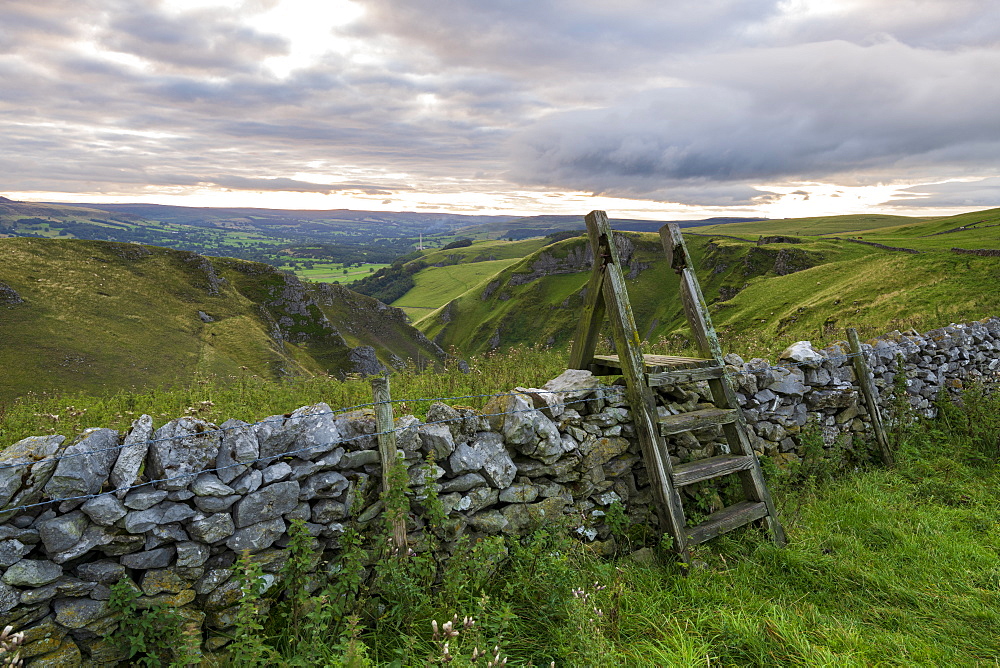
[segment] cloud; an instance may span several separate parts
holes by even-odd
[[[230,189],[260,191],[305,192],[327,194],[339,192],[357,191],[372,195],[387,195],[399,190],[409,190],[408,186],[394,185],[391,190],[384,187],[358,183],[352,184],[322,184],[307,182],[286,178],[251,178],[228,175],[204,180],[205,183],[211,183]]]
[[[896,197],[888,206],[905,208],[926,207],[930,208],[939,207],[972,208],[985,207],[995,207],[1000,205],[1000,176],[972,181],[929,184],[904,189],[900,192],[905,195]]]

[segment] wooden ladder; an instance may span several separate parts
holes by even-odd
[[[724,368],[719,343],[678,225],[669,223],[659,230],[669,264],[681,278],[680,290],[684,311],[700,350],[700,358],[653,355],[643,355],[621,268],[617,247],[605,211],[592,211],[585,219],[594,259],[593,271],[587,287],[585,309],[577,330],[569,364],[570,368],[590,370],[596,375],[623,375],[638,437],[655,497],[660,526],[673,538],[673,549],[687,562],[690,547],[747,524],[756,522],[766,527],[775,543],[784,546],[785,538],[748,434],[744,417]],[[696,525],[688,526],[678,488],[732,474],[739,476],[744,500],[714,513]],[[731,453],[672,466],[664,436],[721,425]],[[658,418],[652,387],[707,380],[715,407]],[[594,355],[604,315],[610,319],[618,355]]]

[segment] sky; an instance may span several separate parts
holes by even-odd
[[[1000,2],[993,0],[223,0],[1,0],[0,5],[0,193],[16,200],[78,202],[146,202],[181,205],[451,212],[486,214],[576,214],[602,208],[614,217],[691,219],[713,216],[785,217],[861,213],[943,215],[1000,206]]]

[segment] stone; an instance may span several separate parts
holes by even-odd
[[[441,424],[424,424],[417,429],[422,442],[422,449],[426,452],[433,452],[435,459],[439,461],[446,459],[455,449],[456,445],[451,431],[447,425]]]
[[[315,474],[304,481],[298,494],[297,499],[307,500],[325,498],[335,498],[341,496],[347,489],[349,485],[347,478],[337,471],[326,471]]]
[[[64,637],[61,644],[55,651],[37,656],[33,661],[31,665],[42,666],[49,668],[76,668],[82,664],[82,657],[80,649],[72,639],[68,637]]]
[[[290,522],[293,520],[309,521],[311,514],[311,509],[308,502],[300,501],[293,510],[283,515],[284,519]]]
[[[146,473],[159,489],[180,490],[189,486],[199,472],[214,465],[220,448],[222,434],[217,426],[194,417],[182,417],[171,421],[156,431],[148,452]]]
[[[478,512],[483,509],[496,504],[499,498],[499,490],[487,487],[480,487],[471,491],[467,494],[463,496],[456,507],[456,510],[473,514]]]
[[[380,453],[376,450],[361,450],[347,453],[341,459],[340,465],[342,469],[359,469],[366,465],[380,463]]]
[[[477,473],[466,473],[454,478],[442,482],[440,491],[441,493],[464,492],[477,487],[484,486],[488,484],[485,478],[481,475]]]
[[[194,502],[195,506],[200,510],[206,513],[215,513],[227,511],[232,507],[232,505],[242,498],[240,495],[235,494],[222,497],[213,496],[195,497]]]
[[[419,451],[422,445],[422,441],[420,437],[419,426],[423,423],[418,419],[411,415],[405,415],[396,419],[394,423],[397,447],[405,452],[410,453]],[[378,450],[369,450],[376,452]]]
[[[858,394],[854,389],[844,391],[836,390],[814,390],[805,395],[807,404],[814,410],[821,410],[833,408],[845,408],[857,402]]]
[[[164,490],[156,490],[150,487],[131,490],[124,498],[123,502],[126,508],[134,510],[146,510],[166,499],[168,492]]]
[[[471,516],[468,521],[470,528],[487,534],[494,535],[501,533],[509,524],[507,519],[499,510],[487,510]]]
[[[230,580],[216,584],[205,601],[204,608],[209,611],[215,611],[229,608],[239,602],[242,597],[241,584],[239,580]]]
[[[128,568],[139,569],[144,570],[158,568],[164,568],[169,565],[175,554],[175,548],[171,546],[123,555],[121,558],[121,563]]]
[[[210,555],[210,549],[205,545],[197,542],[189,541],[183,541],[177,543],[175,547],[177,556],[176,566],[180,568],[195,568],[204,565],[207,561]]]
[[[124,517],[124,528],[130,533],[137,534],[147,532],[160,525],[185,521],[197,515],[195,510],[186,504],[165,501],[154,507],[144,511],[131,511]]]
[[[183,578],[179,576],[176,569],[170,568],[148,570],[143,574],[140,586],[144,594],[148,596],[153,596],[162,592],[173,593],[179,593],[189,588],[189,584]]]
[[[111,614],[108,603],[104,601],[97,601],[87,598],[63,598],[53,601],[53,608],[57,623],[69,629],[81,629],[94,622]]]
[[[236,529],[232,516],[227,513],[217,513],[206,518],[190,522],[187,526],[188,532],[193,539],[206,544],[214,544],[232,535]]]
[[[231,486],[236,494],[243,495],[254,492],[261,487],[263,480],[263,475],[260,470],[254,469],[249,471],[233,481]]]
[[[197,594],[204,595],[214,591],[222,584],[231,578],[233,574],[231,569],[226,568],[224,569],[210,569],[197,581],[194,588]]]
[[[459,445],[448,461],[453,473],[458,474],[473,472],[480,474],[494,487],[500,489],[508,487],[513,481],[517,473],[517,469],[504,444],[503,438],[495,432],[480,432],[470,443]],[[448,491],[461,491],[450,488]]]
[[[427,411],[425,420],[428,425],[433,424],[443,425],[447,427],[451,433],[453,442],[456,444],[463,440],[463,420],[461,415],[456,409],[441,402],[433,402]],[[451,453],[446,453],[443,457]]]
[[[499,492],[499,501],[505,503],[531,503],[538,497],[539,493],[538,488],[534,485],[522,483],[516,483]]]
[[[213,497],[223,497],[233,495],[234,491],[231,487],[222,482],[217,476],[211,473],[203,473],[197,477],[191,485],[189,489],[195,496],[200,497],[212,496]],[[290,466],[285,465],[290,473]]]
[[[32,550],[34,546],[29,546],[16,539],[9,539],[0,542],[0,567],[7,568],[20,560]]]
[[[775,380],[766,388],[778,394],[800,397],[809,389],[804,384],[804,374],[801,369],[780,367],[771,370]]]
[[[231,419],[221,424],[222,437],[216,461],[217,474],[221,481],[228,484],[247,470],[248,466],[259,458],[259,443],[253,425],[239,420]]]
[[[342,437],[335,422],[332,411],[326,403],[319,403],[314,405],[302,407],[287,415],[277,415],[266,418],[254,427],[260,447],[260,457],[265,459],[291,453],[303,459],[311,459],[336,448]]]
[[[84,564],[81,564],[76,567],[76,572],[78,576],[84,580],[106,584],[111,584],[117,582],[126,572],[125,567],[116,561],[107,560],[103,560]]]
[[[58,464],[57,457],[62,454],[61,444],[66,440],[62,435],[27,437],[4,449],[0,454],[0,508],[28,505],[38,502],[41,498],[44,488]],[[0,521],[5,521],[14,513],[0,513]]]
[[[292,468],[287,462],[277,462],[262,470],[262,484],[267,485],[287,479],[292,474]]]
[[[589,438],[579,445],[579,450],[584,456],[577,467],[582,470],[586,470],[601,466],[617,456],[627,452],[629,445],[628,439],[620,437]]]
[[[167,499],[174,502],[180,502],[189,500],[195,497],[194,493],[188,489],[181,489],[177,490],[172,490],[168,492]]]
[[[63,552],[73,547],[82,538],[83,534],[90,522],[86,515],[79,510],[39,522],[37,526],[42,543],[49,554]]]
[[[62,452],[54,472],[44,487],[44,493],[49,499],[57,500],[98,493],[108,478],[111,469],[118,454],[119,436],[118,432],[110,429],[92,428],[83,431],[76,441]],[[68,502],[73,506],[81,505],[82,501]]]
[[[238,529],[226,541],[226,546],[236,552],[248,551],[254,553],[269,547],[285,533],[286,529],[285,521],[280,517],[264,521]]]
[[[335,423],[342,436],[342,442],[346,449],[351,451],[358,450],[369,450],[377,448],[376,432],[377,428],[373,410],[367,409],[342,413],[336,417]]]
[[[812,347],[811,342],[807,341],[800,341],[794,343],[787,348],[778,356],[778,361],[787,360],[793,362],[799,366],[810,368],[819,368],[826,359],[824,355]]]
[[[56,624],[54,615],[50,614],[35,626],[23,630],[24,640],[19,651],[22,659],[26,659],[57,650],[61,644],[68,631]]]
[[[344,504],[330,499],[321,499],[312,506],[310,518],[312,522],[319,524],[326,524],[347,518],[347,509]]]
[[[293,510],[299,502],[300,484],[292,480],[263,487],[257,491],[247,496],[236,504],[233,514],[234,523],[237,529],[280,517],[284,514]],[[343,478],[346,489],[347,480]]]
[[[67,550],[56,553],[50,553],[50,559],[54,562],[58,564],[64,563],[83,555],[95,548],[99,546],[107,545],[113,541],[116,535],[117,531],[108,527],[104,527],[96,525],[90,525],[84,532],[79,541]]]
[[[138,479],[140,471],[146,459],[153,430],[153,421],[151,416],[143,414],[132,423],[130,431],[126,436],[110,473],[110,483],[116,490],[117,499],[123,499]]]
[[[126,515],[128,511],[120,499],[115,496],[108,494],[104,494],[86,501],[80,509],[95,523],[101,526],[110,526]]]
[[[186,589],[177,593],[164,593],[153,596],[143,596],[136,601],[137,608],[142,609],[149,609],[161,607],[174,608],[179,608],[193,601],[196,596],[194,589]]]
[[[9,567],[0,579],[5,583],[12,586],[29,587],[39,587],[55,581],[64,573],[62,567],[47,560],[40,560],[22,559]]]
[[[563,405],[592,396],[600,384],[590,371],[570,369],[543,385],[543,389],[558,397],[558,402]]]

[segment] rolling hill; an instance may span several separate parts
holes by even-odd
[[[824,342],[844,339],[844,327],[853,326],[873,334],[894,328],[928,329],[951,322],[979,318],[1000,312],[1000,259],[951,250],[955,248],[1000,250],[1000,208],[945,218],[911,218],[892,216],[847,216],[728,224],[685,231],[707,299],[712,302],[717,326],[733,349],[754,350],[762,354],[800,338]],[[453,279],[449,292],[440,273],[434,290],[426,267],[411,274],[416,286],[396,299],[397,305],[434,298],[445,300],[436,310],[417,315],[417,327],[443,346],[455,346],[466,354],[521,344],[564,345],[573,335],[591,265],[590,253],[583,236],[542,247],[488,277],[476,276],[477,284]],[[640,334],[659,345],[663,352],[677,352],[688,344],[674,275],[666,267],[657,235],[625,232],[617,235],[628,269],[628,286]]]
[[[229,375],[251,373],[269,378],[374,371],[379,362],[390,366],[409,358],[424,362],[444,359],[443,351],[410,326],[402,312],[336,285],[306,285],[293,276],[260,263],[230,258],[209,258],[185,251],[113,242],[27,238],[0,238],[0,353],[0,402],[29,392],[80,390],[98,394],[129,387],[155,387],[188,382],[200,374]]]

